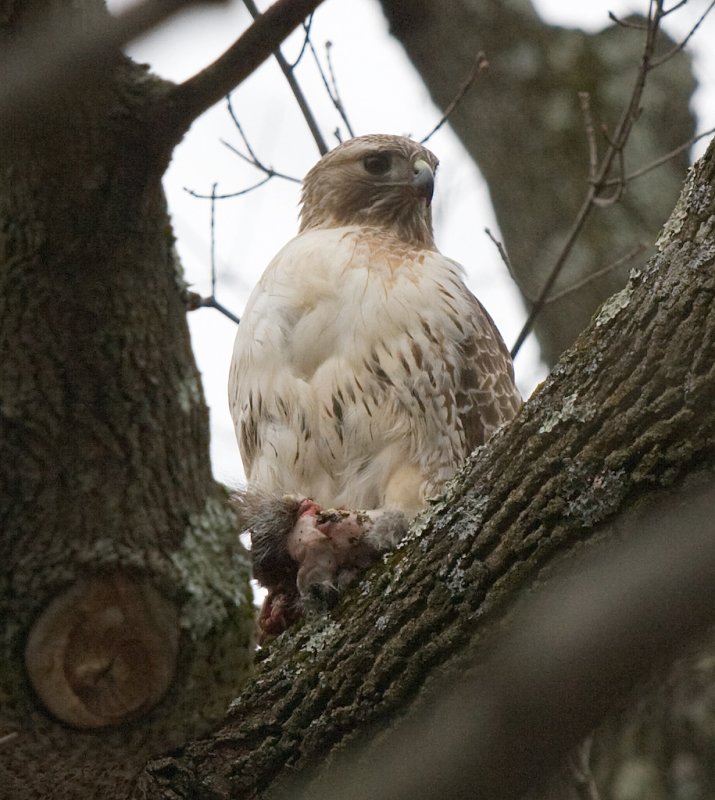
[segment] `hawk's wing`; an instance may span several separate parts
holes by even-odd
[[[515,384],[512,360],[505,344],[491,317],[479,301],[470,294],[472,312],[465,328],[467,335],[462,344],[462,360],[460,381],[456,393],[456,403],[464,431],[468,452],[485,443],[498,428],[515,416],[522,404],[522,399]]]
[[[520,406],[509,355],[489,315],[464,285],[461,266],[436,251],[411,247],[371,229],[356,227],[305,232],[288,244],[270,265],[250,299],[238,331],[229,381],[230,404],[248,480],[271,491],[298,492],[334,504],[359,508],[378,507],[388,496],[395,507],[415,506],[449,479],[474,447],[485,442],[499,426],[513,417]]]

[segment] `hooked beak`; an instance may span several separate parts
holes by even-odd
[[[424,197],[428,206],[430,205],[434,190],[434,174],[430,166],[425,160],[420,158],[415,161],[413,167],[413,176],[411,184],[420,196]]]

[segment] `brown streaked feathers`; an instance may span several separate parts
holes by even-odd
[[[472,451],[517,413],[521,403],[509,354],[489,315],[464,284],[462,267],[438,252],[433,239],[430,203],[437,158],[423,146],[401,136],[373,135],[351,139],[324,156],[307,174],[303,187],[300,233],[275,256],[252,294],[238,330],[229,380],[229,401],[249,485],[265,494],[310,497],[322,508],[389,509],[410,516],[423,508],[427,497],[439,491]]]

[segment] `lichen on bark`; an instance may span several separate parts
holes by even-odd
[[[160,181],[178,132],[162,126],[162,105],[169,87],[117,52],[103,84],[62,88],[52,100],[65,110],[29,121],[4,120],[0,141],[0,445],[0,556],[0,734],[16,733],[2,748],[0,784],[12,798],[122,796],[145,760],[206,731],[220,716],[250,670],[253,627],[248,558],[240,543],[225,492],[212,478],[208,447],[208,414],[190,344],[183,284],[178,278],[173,236]],[[59,669],[88,666],[101,685],[124,679],[115,669],[138,669],[129,688],[126,720],[107,714],[61,716],[67,703],[44,707],[57,683],[42,682],[48,642]],[[174,632],[166,631],[171,652],[156,671],[173,676],[164,694],[164,677],[147,696],[158,705],[146,709],[131,693],[141,685],[142,660],[131,657],[140,643],[149,654],[162,637],[149,625],[140,637],[142,597],[154,608],[170,605],[181,622],[175,664],[173,654]],[[92,617],[99,636],[82,635],[87,622],[79,615],[68,633],[62,631],[62,606],[51,604],[60,596],[72,603],[85,596],[110,604]],[[124,649],[117,660],[100,625],[123,622]],[[86,4],[62,4],[66,29],[82,25]],[[26,29],[19,19],[27,9],[18,6],[2,33],[21,41]],[[93,719],[115,726],[90,734],[70,727]],[[43,618],[47,621],[27,652],[27,636]],[[156,624],[174,626],[171,614],[157,613]],[[98,646],[93,657],[82,641]],[[114,595],[101,587],[119,587]]]
[[[715,388],[715,273],[701,258],[712,245],[711,236],[698,235],[715,210],[712,203],[689,206],[689,217],[669,246],[632,274],[624,296],[598,315],[511,424],[471,456],[462,471],[416,522],[403,544],[366,577],[332,615],[287,632],[262,653],[255,679],[235,701],[216,740],[188,745],[176,759],[151,768],[142,777],[140,797],[178,789],[166,776],[181,770],[180,796],[189,796],[201,784],[217,787],[212,797],[271,797],[297,773],[320,772],[333,754],[358,740],[367,741],[408,711],[415,700],[449,680],[450,671],[482,657],[486,643],[517,600],[548,575],[552,565],[601,540],[601,525],[665,487],[674,487],[692,472],[714,466]],[[700,180],[713,184],[714,145],[696,169]]]

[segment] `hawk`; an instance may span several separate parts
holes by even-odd
[[[291,617],[290,606],[318,587],[338,587],[404,532],[405,524],[453,475],[471,451],[517,413],[521,403],[508,350],[488,313],[464,284],[462,266],[438,252],[433,236],[430,208],[438,159],[421,144],[400,136],[371,135],[352,138],[328,153],[309,171],[303,183],[299,233],[274,257],[251,295],[237,332],[229,380],[229,402],[250,491],[241,501],[252,531],[255,574],[270,590],[262,616],[263,630],[281,629]]]

